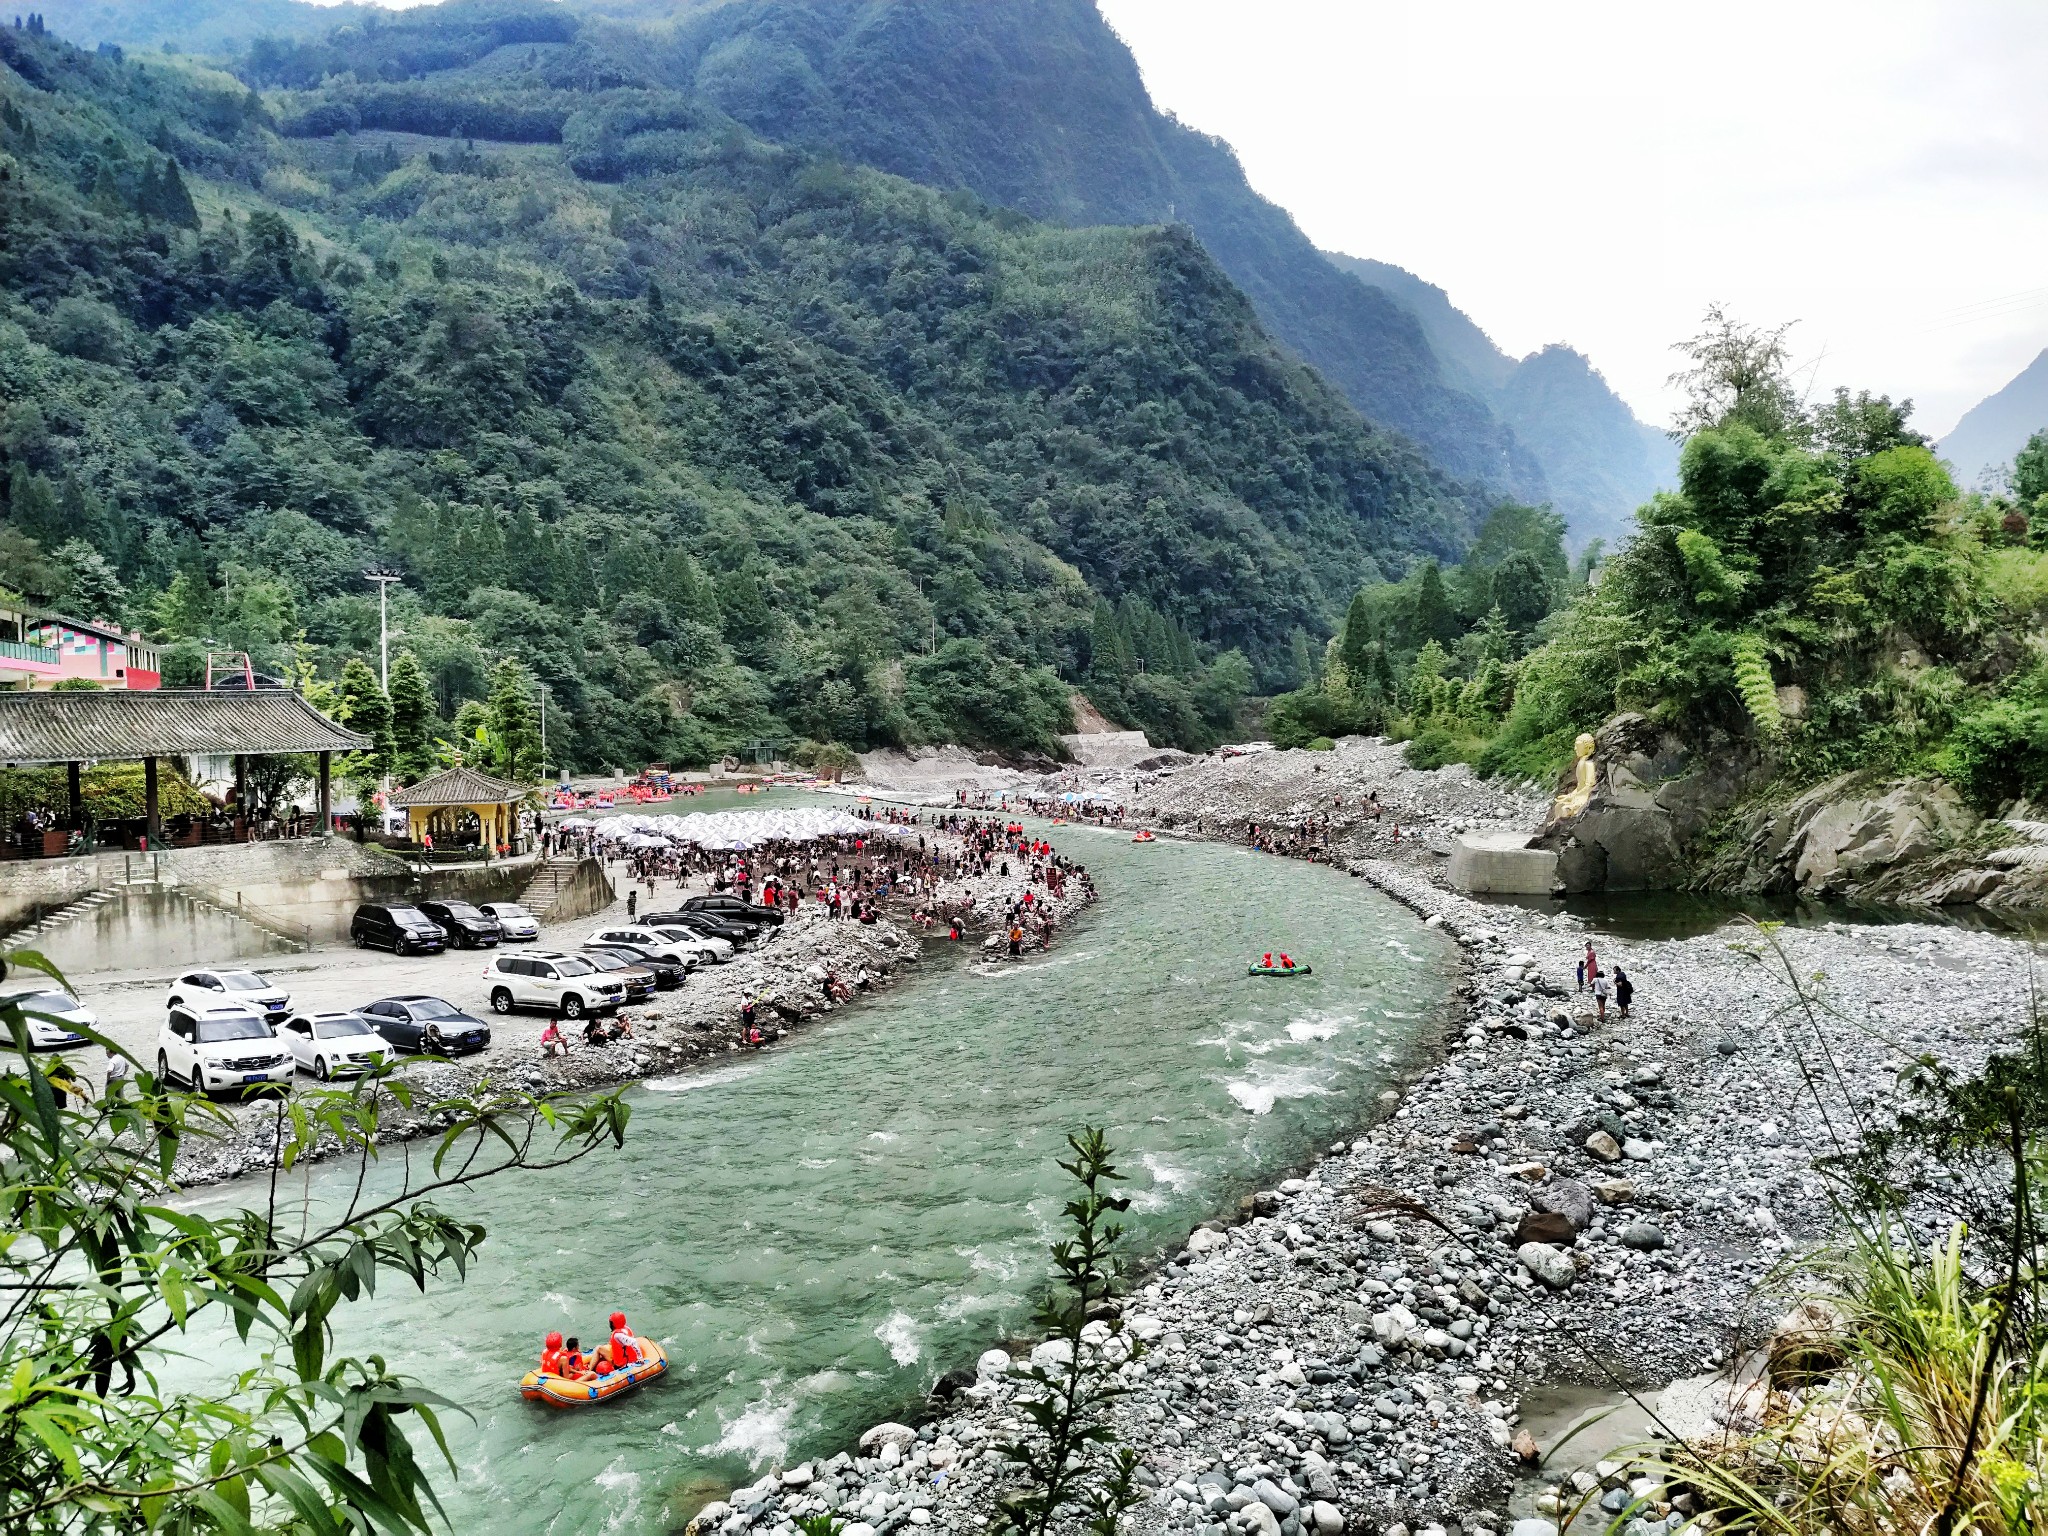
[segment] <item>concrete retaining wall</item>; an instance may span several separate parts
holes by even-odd
[[[1454,843],[1447,874],[1454,889],[1471,894],[1551,895],[1558,882],[1558,857],[1554,851],[1528,847],[1529,834],[1507,832],[1462,834]]]
[[[296,951],[299,946],[186,891],[173,888],[136,886],[125,889],[117,899],[95,907],[38,938],[35,947],[69,976],[112,970],[166,970]]]
[[[566,922],[602,911],[616,901],[616,892],[600,861],[594,857],[580,860],[574,876],[560,891],[544,912],[534,914],[542,921],[548,923]],[[497,898],[474,898],[480,900]]]

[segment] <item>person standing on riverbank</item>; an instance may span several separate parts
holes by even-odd
[[[1609,979],[1605,974],[1596,972],[1592,982],[1592,990],[1596,1008],[1596,1020],[1605,1023],[1607,1004],[1611,989]]]
[[[1620,1018],[1626,1021],[1630,1016],[1630,1010],[1633,993],[1633,985],[1626,972],[1618,965],[1614,972],[1613,991]]]

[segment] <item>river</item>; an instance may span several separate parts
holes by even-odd
[[[491,1233],[467,1283],[417,1294],[386,1278],[376,1298],[347,1310],[344,1349],[380,1352],[472,1412],[450,1420],[460,1476],[446,1498],[457,1528],[502,1533],[673,1530],[706,1498],[765,1466],[839,1448],[868,1423],[910,1411],[939,1374],[1027,1326],[1061,1201],[1063,1134],[1084,1124],[1106,1125],[1128,1174],[1136,1245],[1153,1253],[1364,1120],[1375,1097],[1432,1038],[1454,968],[1454,946],[1367,885],[1326,869],[1207,843],[1133,845],[1124,833],[1068,826],[1048,833],[1094,874],[1102,899],[1043,956],[1011,966],[945,947],[905,982],[758,1057],[635,1088],[627,1147],[548,1175],[499,1178],[449,1203]],[[670,1353],[669,1377],[616,1405],[562,1414],[523,1403],[513,1386],[550,1327],[596,1339],[615,1304]],[[1313,962],[1311,978],[1248,980],[1244,962],[1270,947]],[[338,1166],[313,1172],[314,1195],[347,1193]],[[248,1198],[232,1185],[198,1193],[197,1205]]]

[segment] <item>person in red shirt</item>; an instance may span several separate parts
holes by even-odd
[[[588,1358],[581,1352],[579,1339],[573,1336],[568,1339],[563,1353],[561,1375],[573,1380],[588,1380],[594,1375]]]

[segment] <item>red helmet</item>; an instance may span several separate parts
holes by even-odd
[[[545,1341],[547,1348],[560,1348],[563,1344],[563,1335],[558,1331],[552,1331],[547,1336]]]
[[[610,1316],[609,1323],[610,1327],[616,1330],[626,1326],[626,1318],[623,1312],[615,1311]]]

